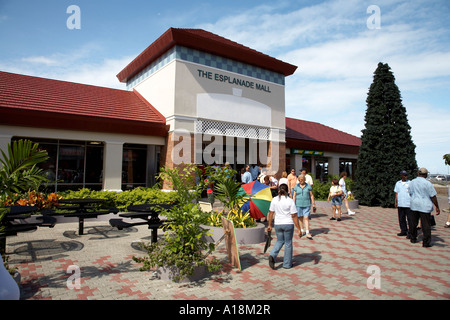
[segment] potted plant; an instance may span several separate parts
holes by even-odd
[[[211,235],[207,239],[212,242],[216,243],[223,235],[222,220],[222,216],[232,221],[235,229],[235,234],[237,243],[242,244],[252,244],[264,242],[264,234],[265,226],[261,223],[256,223],[254,219],[250,216],[250,212],[244,212],[239,208],[244,197],[244,193],[240,192],[242,185],[233,178],[233,173],[231,170],[231,174],[219,176],[218,181],[215,188],[216,196],[224,205],[225,209],[218,212],[214,212],[210,213],[207,224],[200,227],[211,230]]]
[[[250,212],[244,212],[236,207],[229,211],[222,210],[218,212],[211,212],[208,218],[208,222],[204,225],[201,225],[201,227],[211,232],[211,234],[205,238],[210,242],[217,243],[224,233],[222,225],[222,221],[221,217],[224,217],[232,222],[235,229],[235,236],[237,244],[254,244],[264,242],[265,236],[265,225],[261,223],[256,223],[254,219],[250,216]]]
[[[202,190],[195,181],[195,174],[198,173],[196,167],[191,164],[182,169],[178,168],[171,169],[163,168],[161,174],[162,177],[170,182],[178,194],[177,199],[177,205],[168,210],[164,210],[161,214],[165,215],[168,221],[164,228],[165,232],[162,240],[152,244],[142,245],[147,252],[148,256],[144,257],[133,257],[134,262],[143,263],[140,271],[155,269],[160,278],[165,278],[164,275],[169,279],[176,282],[191,280],[189,277],[193,276],[198,269],[213,271],[218,271],[221,267],[220,263],[215,259],[206,259],[207,253],[214,251],[215,247],[214,243],[210,243],[205,240],[208,230],[203,229],[199,226],[207,221],[208,214],[200,210],[198,206],[194,201]]]
[[[42,170],[37,167],[37,164],[48,159],[47,151],[43,150],[39,150],[37,142],[33,144],[30,140],[19,140],[13,142],[12,145],[8,144],[6,152],[0,150],[3,159],[0,159],[1,164],[0,171],[0,203],[6,202],[7,197],[12,197],[17,193],[23,192],[31,189],[37,190],[41,184],[48,181]],[[5,252],[0,252],[1,259],[0,268],[0,282],[7,290],[1,290],[0,294],[6,299],[20,299],[20,291],[16,281],[11,274],[13,274],[16,279],[20,279],[20,275],[15,269],[8,266],[8,257],[4,257]],[[4,208],[0,214],[0,248],[3,248],[5,239],[4,230],[1,226],[1,222],[7,211]]]

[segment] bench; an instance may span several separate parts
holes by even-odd
[[[151,236],[152,236],[151,241],[151,243],[157,242],[157,229],[164,225],[165,221],[158,221],[156,222],[150,219],[151,220],[140,221],[135,223],[131,223],[123,221],[123,219],[110,219],[109,222],[112,227],[116,227],[118,230],[122,230],[125,228],[129,228],[134,226],[143,225],[148,225],[148,229],[152,229]],[[121,214],[121,216],[129,217],[133,215],[131,214]]]

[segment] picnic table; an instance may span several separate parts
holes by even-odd
[[[161,220],[159,215],[162,209],[170,209],[174,204],[140,204],[138,205],[131,205],[127,207],[128,212],[119,214],[120,217],[133,219],[137,219],[144,220],[133,223],[126,222],[121,219],[110,219],[109,222],[112,227],[116,227],[120,230],[131,227],[139,225],[148,225],[148,228],[152,230],[151,234],[152,236],[151,243],[157,242],[157,231],[165,222]]]
[[[0,222],[0,226],[4,227],[5,236],[15,236],[19,232],[23,232],[36,230],[39,227],[54,227],[56,220],[55,218],[44,215],[32,215],[41,209],[35,206],[24,206],[14,205],[12,206],[1,207],[7,209],[8,209],[4,217]],[[6,249],[6,238],[2,238],[0,241],[0,248],[4,253]]]
[[[58,210],[70,211],[69,212],[59,213],[52,212],[46,214],[49,216],[62,215],[65,217],[78,217],[78,231],[79,235],[84,235],[84,220],[87,219],[97,218],[99,215],[103,215],[111,213],[116,214],[120,211],[114,207],[103,207],[98,205],[103,203],[106,199],[81,198],[83,199],[63,199],[58,201],[59,204],[64,204],[57,207]]]

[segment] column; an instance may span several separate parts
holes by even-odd
[[[303,166],[303,156],[298,154],[295,154],[294,157],[294,167],[296,171],[295,170],[297,177],[300,173],[300,170]]]
[[[121,187],[122,177],[123,148],[123,142],[105,141],[104,153],[103,158],[103,190],[118,191],[122,191]]]
[[[331,175],[338,175],[340,174],[339,169],[339,157],[337,156],[331,156],[329,157],[328,158],[328,174]]]

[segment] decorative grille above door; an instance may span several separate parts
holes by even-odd
[[[242,124],[233,123],[210,120],[195,120],[195,132],[198,133],[214,135],[229,136],[240,138],[256,139],[263,140],[270,140],[270,128],[253,126]]]

